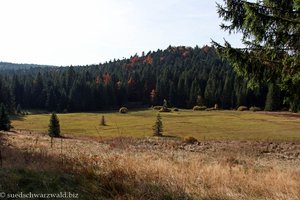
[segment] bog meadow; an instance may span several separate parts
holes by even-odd
[[[170,45],[166,48],[134,55],[90,65],[64,65],[18,64],[0,61],[0,199],[96,199],[141,200],[145,199],[245,200],[259,199],[268,200],[300,200],[300,57],[299,38],[300,30],[299,1],[270,0],[258,1],[225,0],[214,5],[214,11],[223,22],[220,26],[221,31],[241,33],[241,47],[234,48],[228,40],[223,44],[211,39],[209,45],[191,47],[180,45]],[[136,4],[127,4],[118,12],[106,13],[111,15],[125,14],[127,6],[140,5]],[[186,5],[179,8],[191,12],[194,8]],[[114,51],[122,51],[121,39]],[[135,14],[141,18],[149,12],[140,13]],[[153,30],[153,37],[147,37],[150,44],[155,35]],[[124,36],[127,30],[122,25]],[[81,26],[89,27],[85,21]],[[195,15],[187,15],[188,20]],[[175,23],[178,19],[172,15]],[[132,41],[138,41],[138,36]]]
[[[152,108],[142,110],[134,110],[124,114],[118,112],[84,113],[58,114],[63,136],[52,140],[48,135],[48,129],[50,114],[29,114],[20,118],[12,120],[12,126],[16,127],[10,132],[2,132],[1,137],[2,167],[1,171],[2,187],[8,192],[13,193],[19,191],[41,193],[54,193],[58,191],[68,191],[79,194],[80,199],[298,199],[300,178],[299,168],[300,160],[300,114],[221,110],[207,111],[195,111],[187,109],[161,113],[162,129],[162,136],[153,136],[153,129],[158,111]],[[105,124],[101,126],[102,116],[104,116]]]

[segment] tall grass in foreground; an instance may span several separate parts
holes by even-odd
[[[49,148],[50,139],[41,137],[37,138],[27,136],[21,139],[22,143],[15,150],[4,146],[4,168],[9,169],[21,168],[37,172],[57,171],[66,174],[83,177],[78,184],[82,187],[79,192],[88,192],[94,199],[212,199],[300,199],[300,166],[292,162],[277,160],[266,160],[237,153],[218,153],[211,155],[178,150],[138,149],[129,146],[123,140],[113,139],[113,143],[105,142],[96,142],[80,140],[64,140],[62,145],[59,139],[56,139],[53,148]],[[17,146],[17,138],[7,137],[8,143]],[[63,179],[67,185],[69,179]]]

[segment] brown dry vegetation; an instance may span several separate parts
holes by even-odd
[[[3,134],[4,141],[2,146],[3,162],[3,167],[7,169],[18,168],[29,169],[35,171],[43,171],[60,170],[64,172],[77,174],[94,180],[93,185],[89,184],[89,192],[95,193],[94,199],[222,199],[300,199],[300,142],[238,141],[200,141],[194,144],[187,144],[175,138],[125,138],[121,137],[108,139],[82,138],[55,139],[52,149],[48,137],[37,134],[29,134],[25,132]]]

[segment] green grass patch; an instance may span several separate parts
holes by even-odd
[[[300,118],[294,118],[282,116],[274,116],[261,113],[229,111],[195,112],[191,110],[180,110],[179,112],[161,113],[163,123],[164,135],[183,137],[189,136],[197,138],[199,140],[208,140],[212,139],[223,140],[290,140],[288,141],[300,140]],[[153,110],[128,112],[125,116],[117,112],[101,113],[82,113],[58,114],[61,126],[61,130],[62,134],[78,136],[92,136],[111,137],[122,136],[139,137],[152,136],[152,127],[156,119],[157,111]],[[17,129],[29,130],[43,133],[47,133],[50,116],[49,114],[38,114],[25,116],[21,119],[13,120],[12,125]],[[100,121],[104,114],[107,126],[100,126]]]

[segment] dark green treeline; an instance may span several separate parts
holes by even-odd
[[[197,104],[203,104],[209,107],[217,104],[223,109],[235,108],[241,105],[250,106],[257,106],[271,110],[282,108],[282,100],[284,96],[275,84],[267,84],[253,90],[248,89],[246,80],[236,75],[228,64],[220,59],[213,48],[206,46],[201,48],[173,47],[169,46],[165,51],[159,50],[155,52],[144,53],[140,56],[135,55],[128,59],[110,61],[104,64],[96,65],[69,67],[41,67],[5,69],[0,69],[0,102],[4,103],[10,112],[14,112],[18,104],[24,109],[39,109],[60,112],[95,111],[113,109],[122,106],[146,106],[162,104],[163,99],[167,99],[170,106],[189,108]]]

